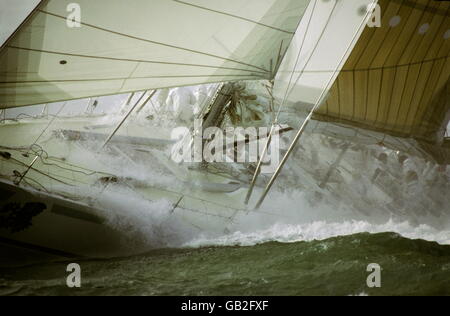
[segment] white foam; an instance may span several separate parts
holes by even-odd
[[[260,212],[244,213],[236,217],[233,225],[226,227],[229,233],[223,234],[224,229],[208,231],[193,230],[191,225],[171,213],[173,208],[172,204],[164,200],[153,202],[146,200],[131,189],[112,187],[100,194],[89,191],[80,195],[95,198],[99,208],[105,209],[109,225],[124,233],[124,243],[137,248],[225,246],[235,245],[248,246],[274,241],[287,243],[303,241],[321,240],[333,237],[366,232],[373,233],[394,232],[408,238],[428,240],[450,245],[450,215],[445,217],[449,210],[437,209],[437,204],[427,207],[438,199],[443,206],[448,199],[446,189],[438,184],[430,187],[430,175],[435,176],[437,172],[429,172],[429,166],[421,160],[411,158],[405,163],[404,170],[399,169],[395,161],[388,164],[388,171],[400,171],[400,177],[410,169],[416,170],[420,180],[417,185],[418,191],[414,191],[404,185],[404,181],[392,188],[398,189],[398,199],[405,202],[401,208],[392,210],[392,197],[387,193],[375,188],[369,181],[379,163],[370,154],[366,160],[358,156],[356,160],[352,160],[349,153],[341,164],[354,171],[351,178],[349,175],[336,191],[328,194],[324,200],[314,200],[314,186],[305,181],[306,177],[305,170],[314,171],[317,178],[324,178],[323,174],[333,162],[339,151],[321,146],[321,136],[309,135],[302,141],[302,147],[306,149],[293,155],[284,170],[290,177],[280,177],[279,182],[285,188],[302,182],[306,188],[304,192],[297,191],[277,193],[275,187]],[[123,177],[129,177],[145,182],[150,185],[169,186],[174,189],[175,179],[160,171],[161,166],[150,158],[143,164],[137,163],[131,167],[129,161],[122,157],[105,155],[96,151],[73,149],[69,161],[80,163],[87,162],[90,168],[96,170],[103,169],[107,165],[112,174]],[[101,123],[117,122],[121,115],[110,115],[102,119]],[[177,109],[186,103],[191,103],[178,98],[175,103]],[[376,146],[370,149],[378,154],[384,151]],[[415,207],[421,200],[426,207]],[[363,195],[370,196],[370,200],[362,200]],[[430,215],[423,211],[427,208],[432,211]],[[339,173],[335,177],[339,181]],[[368,189],[363,193],[365,185]],[[178,187],[183,184],[175,183]]]
[[[103,214],[107,219],[107,225],[121,232],[123,236],[122,244],[133,252],[145,251],[150,249],[159,248],[173,248],[182,246],[186,241],[195,238],[194,231],[190,226],[182,222],[178,217],[172,216],[172,212],[173,206],[169,201],[163,200],[153,202],[144,199],[133,191],[118,187],[111,187],[98,196],[95,201],[95,205],[105,210]]]
[[[334,237],[350,235],[360,233],[371,233],[394,232],[399,234],[404,237],[412,239],[421,239],[440,243],[450,245],[450,231],[439,231],[427,225],[413,226],[409,222],[397,223],[390,221],[382,225],[372,224],[365,221],[346,221],[339,223],[328,223],[324,221],[317,221],[306,224],[275,224],[267,229],[250,232],[244,232],[238,231],[228,235],[209,239],[205,237],[201,237],[193,241],[187,243],[183,246],[190,247],[221,246],[253,246],[259,244],[276,241],[276,242],[289,243],[304,241],[323,240]]]
[[[412,239],[422,239],[450,245],[450,216],[445,217],[441,214],[423,214],[411,212],[389,212],[384,208],[382,199],[365,212],[350,208],[346,203],[334,204],[312,201],[310,193],[297,191],[281,193],[273,191],[260,211],[239,214],[232,225],[226,227],[229,233],[223,234],[224,229],[205,231],[192,229],[192,225],[172,214],[173,204],[163,200],[152,202],[137,194],[134,190],[114,186],[99,195],[95,194],[99,208],[107,210],[108,224],[124,233],[124,242],[133,247],[141,249],[171,247],[231,246],[233,245],[248,246],[274,241],[288,243],[303,241],[322,240],[333,237],[367,232],[372,233],[393,232]],[[105,161],[122,176],[130,176],[154,184],[169,185],[172,180],[151,166],[147,167],[127,168],[127,162],[104,156]],[[358,186],[356,181],[352,186]]]
[[[285,243],[290,243],[303,241],[322,240],[334,237],[363,233],[374,233],[393,232],[410,239],[421,239],[450,245],[450,216],[427,214],[423,215],[413,213],[395,214],[373,207],[368,214],[350,210],[346,205],[336,206],[327,205],[323,203],[311,204],[306,193],[296,192],[288,195],[279,193],[273,194],[261,211],[253,212],[247,215],[241,215],[237,217],[235,223],[230,229],[230,233],[219,236],[213,236],[205,234],[185,243],[185,247],[224,246],[248,246],[275,241]],[[267,215],[263,212],[275,213],[274,216]]]
[[[131,190],[127,190],[119,187],[112,187],[104,192],[96,202],[105,210],[108,218],[108,224],[124,234],[124,244],[137,250],[146,250],[156,248],[164,248],[220,246],[251,246],[274,241],[284,243],[319,240],[361,233],[374,233],[393,232],[410,239],[421,239],[450,245],[450,227],[448,219],[441,218],[440,228],[429,224],[424,224],[428,219],[400,220],[377,213],[369,217],[348,212],[343,208],[332,209],[323,205],[319,207],[310,205],[301,194],[288,198],[283,194],[278,195],[260,212],[244,213],[236,217],[233,225],[228,227],[229,233],[222,233],[218,230],[212,230],[208,231],[195,229],[188,223],[171,213],[173,205],[166,201],[149,202]],[[278,205],[278,210],[271,209],[271,205]],[[272,215],[264,213],[270,210],[276,214]],[[428,222],[433,222],[431,217]],[[418,225],[414,222],[423,223]]]

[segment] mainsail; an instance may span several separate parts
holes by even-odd
[[[78,8],[72,8],[70,0],[43,0],[29,19],[2,48],[0,55],[0,108],[8,108],[82,98],[161,88],[250,79],[273,79],[310,0],[238,0],[218,1],[196,0],[135,0],[131,2],[116,0],[77,0]],[[80,19],[78,27],[70,22],[73,17],[72,10],[78,10]]]
[[[3,46],[7,39],[11,37],[21,24],[26,18],[40,2],[40,0],[0,0],[0,21],[1,25],[0,30],[0,46]]]

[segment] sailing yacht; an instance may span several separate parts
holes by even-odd
[[[329,148],[322,152],[321,171],[315,173],[313,161],[300,160],[301,180],[288,184],[316,195],[336,191],[336,183],[345,183],[356,176],[350,159],[342,158],[360,154],[355,147],[372,144],[443,166],[448,164],[450,147],[444,132],[450,118],[448,91],[449,67],[449,3],[424,0],[405,1],[367,0],[254,0],[244,1],[163,0],[123,2],[119,0],[79,1],[43,0],[28,8],[29,14],[2,45],[0,52],[0,104],[4,117],[0,126],[0,242],[7,251],[43,252],[57,256],[116,256],[143,250],[131,249],[122,232],[110,222],[111,212],[107,199],[125,200],[130,193],[150,202],[166,201],[170,214],[194,230],[226,233],[238,216],[257,211],[275,219],[279,214],[262,209],[266,198],[289,160],[301,139],[325,135],[330,138],[319,140]],[[171,160],[170,151],[176,141],[171,133],[178,124],[192,123],[183,141],[191,145],[193,136],[202,132],[193,125],[194,117],[203,123],[202,128],[236,126],[267,126],[269,131],[262,139],[257,163],[231,164],[196,163],[179,165]],[[197,110],[176,115],[171,114],[166,101],[155,107],[156,98],[166,99],[169,89],[207,85],[209,91],[202,100],[195,100]],[[281,160],[272,174],[260,174],[268,148],[277,133],[286,138]],[[123,110],[113,121],[93,111],[99,99],[110,95],[125,95]],[[42,115],[7,117],[7,111],[26,109],[45,104]],[[371,179],[377,189],[372,194],[388,200],[391,193],[383,189],[383,173],[379,172]],[[73,100],[84,100],[88,107],[71,116],[61,115]],[[356,202],[360,193],[339,187],[339,193]],[[54,113],[47,112],[52,103],[59,104],[59,110]],[[380,23],[369,26],[368,22],[378,18]],[[341,165],[347,172],[334,172]],[[121,216],[126,217],[126,204]]]

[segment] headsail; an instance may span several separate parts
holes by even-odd
[[[314,118],[330,122],[337,122],[398,137],[406,137],[430,143],[442,143],[450,116],[450,3],[446,1],[433,1],[425,0],[403,1],[380,0],[382,19],[381,27],[366,28],[334,85],[326,102]]]
[[[273,77],[310,0],[238,0],[218,1],[196,0],[135,0],[131,2],[116,0],[77,0],[80,11],[80,27],[67,27],[69,0],[45,0],[33,16],[7,44],[0,53],[0,108],[7,108],[73,99],[151,89],[246,79],[267,79]]]
[[[285,102],[296,107],[304,105],[313,105],[317,103],[321,94],[330,88],[329,83],[333,83],[364,29],[366,23],[370,17],[369,8],[376,4],[377,0],[318,1],[314,0],[310,4],[302,20],[276,77],[274,89],[274,94],[280,103]]]

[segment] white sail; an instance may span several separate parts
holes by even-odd
[[[450,118],[450,42],[449,38],[450,20],[449,15],[450,5],[448,1],[437,1],[417,0],[404,2],[398,1],[380,0],[378,3],[382,12],[380,27],[366,28],[330,91],[329,97],[317,114],[316,118],[326,122],[342,123],[356,127],[398,137],[411,138],[429,143],[441,144]]]
[[[0,46],[2,46],[6,41],[14,32],[39,3],[41,0],[0,0]]]
[[[310,0],[229,0],[225,1],[187,0],[135,0],[131,1],[113,0],[78,0],[75,5],[69,0],[47,0],[42,2],[36,12],[6,44],[0,53],[0,109],[103,95],[124,93],[134,91],[234,80],[272,78],[295,32]]]
[[[276,77],[274,91],[279,103],[300,104],[314,105],[325,92],[329,89],[339,73],[366,26],[371,15],[368,11],[376,4],[378,0],[348,0],[344,1],[311,1]]]

